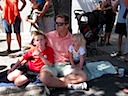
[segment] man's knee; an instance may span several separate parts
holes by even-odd
[[[49,85],[51,81],[49,81],[50,79],[49,78],[54,76],[49,72],[44,70],[41,70],[40,73],[40,81],[45,84],[48,85]]]
[[[82,70],[77,70],[72,73],[76,75],[76,78],[81,78],[81,81],[86,81],[87,79],[87,74]]]

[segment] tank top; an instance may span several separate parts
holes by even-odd
[[[4,0],[3,12],[2,16],[5,20],[6,18],[6,20],[8,24],[14,23],[17,16],[20,18],[20,15],[18,7],[18,0]]]

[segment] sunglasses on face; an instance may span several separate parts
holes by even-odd
[[[54,23],[58,26],[63,26],[64,24],[68,24],[66,23],[58,22]]]

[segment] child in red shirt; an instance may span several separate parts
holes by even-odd
[[[46,35],[42,32],[38,31],[34,31],[33,33],[34,37],[34,43],[36,46],[25,53],[17,62],[9,71],[8,73],[9,73],[7,77],[9,81],[14,81],[14,84],[17,86],[21,86],[27,83],[32,82],[36,80],[36,77],[40,71],[40,70],[44,65],[47,66],[51,66],[54,62],[54,53],[52,48],[48,46],[47,45],[47,40]]]

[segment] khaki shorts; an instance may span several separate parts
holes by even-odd
[[[71,73],[76,69],[72,68],[71,69],[71,64],[68,62],[62,62],[64,63],[59,63],[52,65],[54,66],[50,66],[44,65],[42,68],[42,70],[46,70],[50,72],[55,76],[60,76],[60,77],[62,76],[66,76]]]

